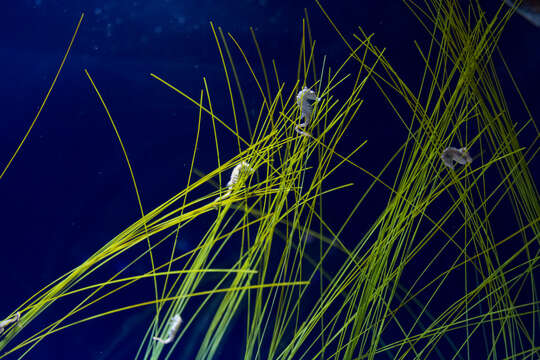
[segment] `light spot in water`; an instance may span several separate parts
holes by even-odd
[[[163,29],[162,26],[156,26],[154,29],[154,33],[158,34],[162,33]]]
[[[186,20],[187,19],[183,16],[177,16],[176,19],[177,23],[180,24],[185,24]]]
[[[97,15],[101,14],[102,13],[102,9],[101,8],[97,8],[94,10],[94,14]]]

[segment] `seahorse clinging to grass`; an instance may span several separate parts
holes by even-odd
[[[246,161],[242,161],[237,165],[235,166],[231,174],[230,179],[226,185],[228,189],[226,193],[220,197],[216,198],[214,201],[222,200],[231,195],[234,187],[239,181],[243,182],[247,176],[253,172],[253,168]]]
[[[153,339],[163,344],[168,344],[172,342],[174,340],[177,333],[182,323],[182,319],[180,315],[176,313],[170,320],[170,326],[167,334],[167,338],[163,339],[158,337],[153,337]]]
[[[299,119],[305,119],[305,121],[295,127],[295,131],[301,135],[310,136],[310,134],[303,130],[309,125],[311,121],[311,117],[313,110],[313,104],[316,102],[321,100],[321,98],[317,97],[315,92],[306,87],[304,87],[297,95],[296,100],[297,104],[300,108],[301,115]]]
[[[12,324],[13,323],[17,323],[20,319],[20,314],[18,311],[13,318],[9,318],[0,322],[0,335],[4,330],[4,328]]]
[[[445,165],[453,170],[455,165],[454,162],[464,165],[472,162],[472,159],[465,147],[458,149],[454,147],[448,147],[442,152],[441,157],[442,160]]]

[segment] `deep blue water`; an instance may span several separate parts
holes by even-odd
[[[22,0],[2,5],[0,18],[0,170],[4,167],[30,124],[50,84],[81,13],[86,14],[78,36],[54,90],[27,142],[0,183],[0,223],[2,227],[0,258],[3,280],[0,290],[0,319],[43,286],[80,263],[139,216],[139,210],[122,153],[110,124],[83,71],[88,69],[107,102],[127,148],[139,186],[145,210],[150,210],[184,187],[192,151],[197,112],[193,106],[149,76],[151,72],[162,76],[192,96],[198,97],[203,77],[207,78],[217,111],[230,114],[222,69],[209,21],[234,35],[255,62],[256,56],[249,31],[250,25],[254,28],[267,64],[275,58],[282,78],[291,88],[294,83],[304,7],[308,12],[319,54],[328,54],[329,64],[339,65],[347,54],[342,43],[312,0],[284,1],[258,0],[222,1],[98,1]],[[388,49],[386,55],[407,82],[417,85],[423,66],[413,46],[413,39],[425,43],[425,33],[400,1],[347,1],[323,1],[325,8],[344,33],[349,34],[360,24],[367,33],[375,33],[374,42]],[[29,359],[131,359],[148,324],[150,312],[141,311],[94,322],[48,338],[29,354]],[[540,31],[518,16],[510,21],[501,43],[501,48],[534,116],[539,113]],[[398,148],[406,134],[381,100],[368,102],[345,140],[357,145],[359,137],[370,141],[362,163],[375,170]],[[209,172],[215,165],[213,152],[201,153],[200,170]],[[187,244],[195,244],[197,234],[185,234]],[[236,359],[235,353],[222,351],[222,359]],[[201,148],[213,149],[211,139],[201,142]],[[249,90],[255,87],[249,78],[245,84]],[[366,230],[368,222],[353,231]]]

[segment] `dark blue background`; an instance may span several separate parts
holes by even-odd
[[[327,53],[334,68],[342,62],[348,52],[312,0],[284,1],[84,1],[23,0],[1,5],[0,18],[0,169],[4,167],[30,124],[52,80],[81,12],[86,14],[77,39],[49,101],[22,150],[0,183],[0,222],[2,226],[0,256],[3,277],[0,287],[0,319],[43,286],[79,264],[140,215],[126,164],[111,126],[83,71],[87,67],[101,91],[127,147],[146,212],[182,189],[186,182],[193,145],[197,115],[195,107],[150,77],[149,72],[159,74],[193,97],[198,98],[203,76],[207,77],[217,113],[230,114],[223,74],[216,46],[210,30],[209,21],[235,35],[253,61],[257,60],[248,27],[254,26],[267,65],[275,58],[282,78],[290,90],[295,80],[302,18],[307,7],[320,56]],[[360,24],[367,33],[375,33],[374,43],[387,49],[386,56],[412,88],[417,86],[423,65],[414,48],[413,39],[426,44],[426,34],[400,1],[324,1],[322,2],[333,19],[348,36]],[[111,327],[104,319],[49,337],[30,354],[31,359],[63,359],[132,358],[152,313],[142,311],[116,318]],[[385,108],[382,100],[374,99],[366,104],[344,140],[354,145],[367,138],[368,144],[360,163],[375,172],[396,150],[407,135],[397,119]],[[516,79],[534,115],[539,111],[540,31],[518,16],[509,22],[501,45]],[[211,139],[208,135],[201,143],[200,170],[209,171],[216,166]],[[376,215],[376,211],[362,224],[355,231],[365,230]],[[184,234],[187,244],[198,242],[197,235]],[[243,69],[247,89],[255,86]],[[371,181],[358,173],[354,176],[367,184]],[[223,354],[223,358],[238,358],[233,354]],[[373,201],[373,209],[384,206]]]

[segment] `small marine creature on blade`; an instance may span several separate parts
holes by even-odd
[[[14,323],[15,323],[19,322],[20,318],[20,314],[18,311],[13,318],[10,318],[0,322],[0,335],[4,330],[4,328]]]
[[[309,125],[311,121],[311,117],[314,107],[314,103],[321,100],[321,98],[317,97],[315,92],[306,87],[304,87],[297,95],[296,102],[300,109],[301,114],[300,119],[305,119],[305,121],[295,127],[295,131],[299,134],[305,136],[310,136],[310,134],[303,130]]]
[[[540,28],[540,0],[523,0],[517,9],[517,13],[518,13],[534,25]],[[509,6],[513,6],[518,3],[518,1],[504,0]]]
[[[241,176],[246,175],[248,175],[253,171],[249,163],[245,162],[246,161],[241,161],[238,165],[234,167],[233,171],[232,171],[230,179],[227,184],[227,187],[231,188],[237,183]]]
[[[179,329],[182,322],[182,318],[179,314],[175,314],[170,320],[170,326],[167,334],[167,338],[163,339],[158,337],[153,337],[153,339],[163,344],[168,344],[174,341],[174,339]]]
[[[464,165],[472,162],[472,159],[465,147],[458,149],[454,147],[447,147],[442,153],[441,158],[444,164],[449,168],[454,169],[454,162]]]
[[[222,196],[215,199],[215,201],[221,200],[231,195],[233,189],[238,182],[243,183],[246,177],[253,172],[253,170],[249,163],[245,161],[241,161],[238,165],[235,166],[231,174],[230,179],[227,184],[228,189],[226,193]]]

